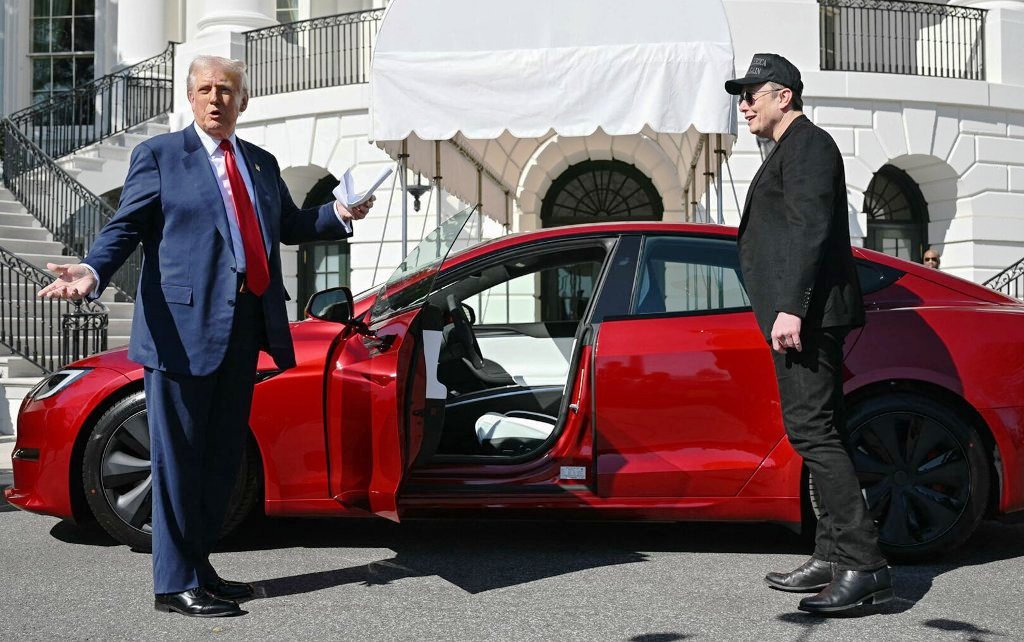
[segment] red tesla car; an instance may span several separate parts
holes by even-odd
[[[251,437],[226,529],[257,505],[270,516],[453,516],[482,514],[672,520],[763,520],[798,526],[813,518],[814,484],[785,438],[769,349],[755,323],[738,269],[734,229],[707,225],[636,223],[584,225],[512,235],[457,250],[469,212],[454,217],[420,243],[384,287],[355,299],[344,288],[325,290],[311,299],[305,320],[292,325],[299,366],[281,373],[264,357],[251,414]],[[845,341],[849,448],[887,553],[895,559],[935,555],[965,542],[982,518],[1024,509],[1024,304],[967,281],[878,253],[855,249],[869,321]],[[144,550],[149,544],[150,494],[149,445],[141,369],[117,349],[70,365],[37,385],[21,406],[8,502],[23,509],[69,519],[96,519],[115,539]]]

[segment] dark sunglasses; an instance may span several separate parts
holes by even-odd
[[[745,102],[749,105],[753,105],[759,95],[766,93],[774,93],[782,90],[784,88],[776,88],[774,89],[766,89],[755,92],[748,90],[741,92],[739,95],[740,102]]]

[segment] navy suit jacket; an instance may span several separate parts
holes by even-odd
[[[226,208],[205,148],[191,125],[183,130],[157,136],[135,147],[117,213],[99,234],[85,261],[99,274],[99,294],[141,241],[143,249],[143,263],[136,299],[128,357],[146,367],[171,373],[201,376],[212,373],[222,362],[232,327],[238,283]],[[262,298],[266,340],[264,346],[281,369],[296,365],[289,327],[279,251],[279,245],[345,238],[348,234],[334,212],[333,203],[303,210],[295,205],[280,174],[275,157],[259,147],[237,139],[252,180],[256,208],[260,216],[269,250],[270,285]]]

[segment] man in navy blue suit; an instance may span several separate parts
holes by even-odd
[[[244,62],[202,55],[190,64],[187,89],[196,122],[183,130],[154,137],[135,148],[117,214],[106,224],[83,264],[47,266],[59,276],[38,295],[68,299],[99,296],[115,272],[141,242],[144,257],[134,313],[128,356],[145,367],[145,387],[150,430],[153,479],[153,566],[156,609],[204,618],[242,614],[236,602],[254,594],[251,585],[221,579],[208,560],[219,533],[244,451],[259,349],[267,350],[282,370],[296,365],[288,323],[279,252],[280,245],[350,237],[352,221],[365,217],[373,201],[348,210],[336,202],[300,211],[288,193],[274,155],[233,135],[238,116],[247,107],[248,93]]]

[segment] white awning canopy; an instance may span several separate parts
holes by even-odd
[[[734,99],[725,92],[722,84],[734,74],[733,50],[728,23],[720,0],[639,0],[626,4],[616,0],[519,0],[499,3],[476,0],[392,0],[379,29],[372,65],[370,87],[371,138],[396,159],[405,147],[409,168],[434,178],[439,152],[443,188],[470,203],[481,202],[485,213],[504,223],[509,197],[517,199],[525,212],[534,208],[550,181],[530,168],[540,162],[564,167],[585,158],[627,160],[641,148],[650,147],[647,172],[662,171],[661,188],[680,193],[663,194],[666,210],[682,210],[683,188],[692,202],[704,191],[704,172],[716,170],[705,148],[717,143],[702,141],[702,134],[726,134],[722,148],[731,148],[737,123]],[[667,165],[677,174],[674,181],[668,176]]]

